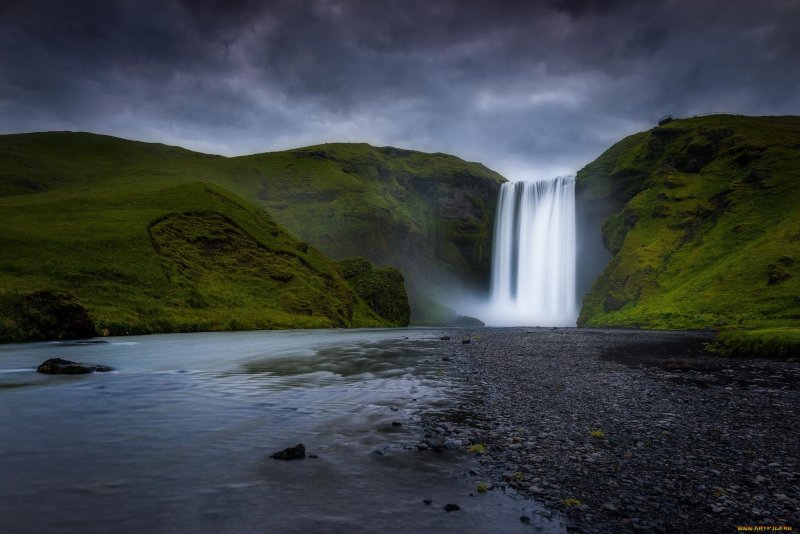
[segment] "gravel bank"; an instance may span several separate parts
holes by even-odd
[[[573,329],[509,329],[477,328],[442,332],[452,339],[442,341],[442,365],[474,393],[466,413],[429,423],[434,438],[486,444],[486,454],[480,456],[484,475],[493,485],[512,488],[544,503],[550,509],[563,513],[572,532],[735,532],[737,525],[785,525],[800,529],[800,362],[745,359],[730,360],[703,354],[703,344],[711,340],[711,334],[701,333]]]

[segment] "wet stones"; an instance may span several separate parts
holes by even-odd
[[[477,343],[461,346],[441,345],[441,353],[453,360],[444,370],[453,378],[461,379],[472,390],[469,408],[426,419],[426,449],[458,438],[471,453],[471,443],[486,444],[485,454],[475,455],[481,466],[481,481],[531,496],[552,512],[562,512],[568,527],[587,533],[622,532],[729,532],[738,524],[769,525],[778,523],[800,528],[800,494],[796,491],[800,470],[800,421],[794,413],[800,402],[800,362],[747,359],[730,360],[702,352],[705,339],[701,334],[611,330],[598,332],[575,329],[484,329]],[[602,428],[603,438],[591,433]],[[529,332],[537,334],[533,345]]]

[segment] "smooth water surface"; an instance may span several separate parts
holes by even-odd
[[[459,399],[459,387],[442,374],[437,331],[422,329],[395,329],[176,334],[104,339],[98,342],[70,342],[0,345],[0,531],[7,532],[514,532],[559,531],[561,525],[536,519],[534,502],[509,497],[498,491],[472,496],[477,480],[468,474],[475,462],[463,451],[416,451],[421,414],[445,410]],[[78,376],[51,376],[35,373],[36,365],[51,357],[109,365],[117,371]],[[318,458],[287,462],[270,459],[270,453],[301,443]],[[452,501],[462,509],[448,514],[441,508]],[[518,518],[524,514],[534,518],[534,525],[522,525]]]

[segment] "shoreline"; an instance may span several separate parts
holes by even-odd
[[[429,425],[445,437],[484,444],[487,452],[479,456],[482,469],[494,488],[512,488],[564,516],[572,532],[731,532],[741,525],[788,526],[800,529],[800,423],[794,412],[800,404],[800,362],[770,359],[726,358],[705,352],[705,344],[713,341],[713,332],[566,328],[467,328],[440,330],[452,339],[440,341],[444,370],[474,393],[466,412]]]

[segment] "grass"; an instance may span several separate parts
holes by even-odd
[[[44,184],[58,183],[58,187],[27,194],[9,194],[0,198],[0,247],[5,251],[0,260],[0,293],[28,293],[45,290],[75,295],[93,318],[99,332],[106,334],[133,334],[158,332],[359,326],[386,326],[402,324],[379,316],[344,280],[336,263],[286,232],[262,209],[219,186],[201,182],[172,183],[166,178],[135,179],[136,170],[113,179],[97,171],[97,178],[69,183],[67,178],[45,176]],[[186,153],[167,151],[165,169],[169,169],[171,157],[186,158]],[[85,166],[88,172],[93,168],[90,160]],[[141,163],[136,154],[130,158]]]
[[[480,455],[481,454],[485,454],[486,452],[486,448],[484,444],[482,443],[478,443],[480,444],[473,444],[471,445],[467,448],[468,452]]]
[[[794,358],[800,357],[800,327],[785,327],[783,328],[774,328],[750,330],[732,330],[722,331],[717,334],[714,342],[711,346],[712,351],[725,356],[741,357]]]
[[[747,117],[718,115],[680,120],[624,139],[578,173],[578,186],[588,202],[605,209],[604,242],[614,256],[584,300],[578,324],[586,326],[614,326],[660,328],[768,329],[800,325],[800,166],[800,117]]]
[[[290,151],[232,158],[228,163],[242,193],[257,200],[287,229],[336,259],[360,256],[378,264],[395,266],[403,273],[410,292],[411,306],[415,322],[423,322],[430,313],[427,298],[438,288],[459,283],[469,286],[484,286],[488,280],[496,196],[504,178],[481,165],[443,154],[430,154],[362,144],[326,144]]]
[[[412,312],[424,320],[438,304],[428,300],[433,288],[457,281],[478,286],[488,279],[495,197],[503,178],[485,167],[443,154],[431,154],[358,144],[329,144],[288,151],[229,158],[192,152],[185,149],[85,133],[53,132],[0,136],[0,248],[0,287],[6,290],[71,289],[94,310],[126,309],[122,318],[106,314],[109,322],[149,324],[147,328],[217,329],[229,320],[208,310],[240,309],[230,319],[230,327],[339,324],[339,319],[297,315],[265,317],[257,313],[256,299],[245,291],[213,292],[211,307],[169,312],[190,296],[174,295],[163,279],[163,257],[153,254],[147,230],[152,221],[167,214],[200,211],[220,213],[244,229],[259,243],[284,242],[283,249],[308,244],[337,261],[358,255],[378,264],[399,267],[409,288]],[[311,269],[334,276],[320,254],[309,252]],[[374,318],[355,310],[363,324],[376,324]],[[269,223],[257,217],[267,211]],[[263,225],[280,230],[257,231]],[[280,237],[271,236],[270,231],[280,231]],[[123,286],[137,287],[129,293]]]

